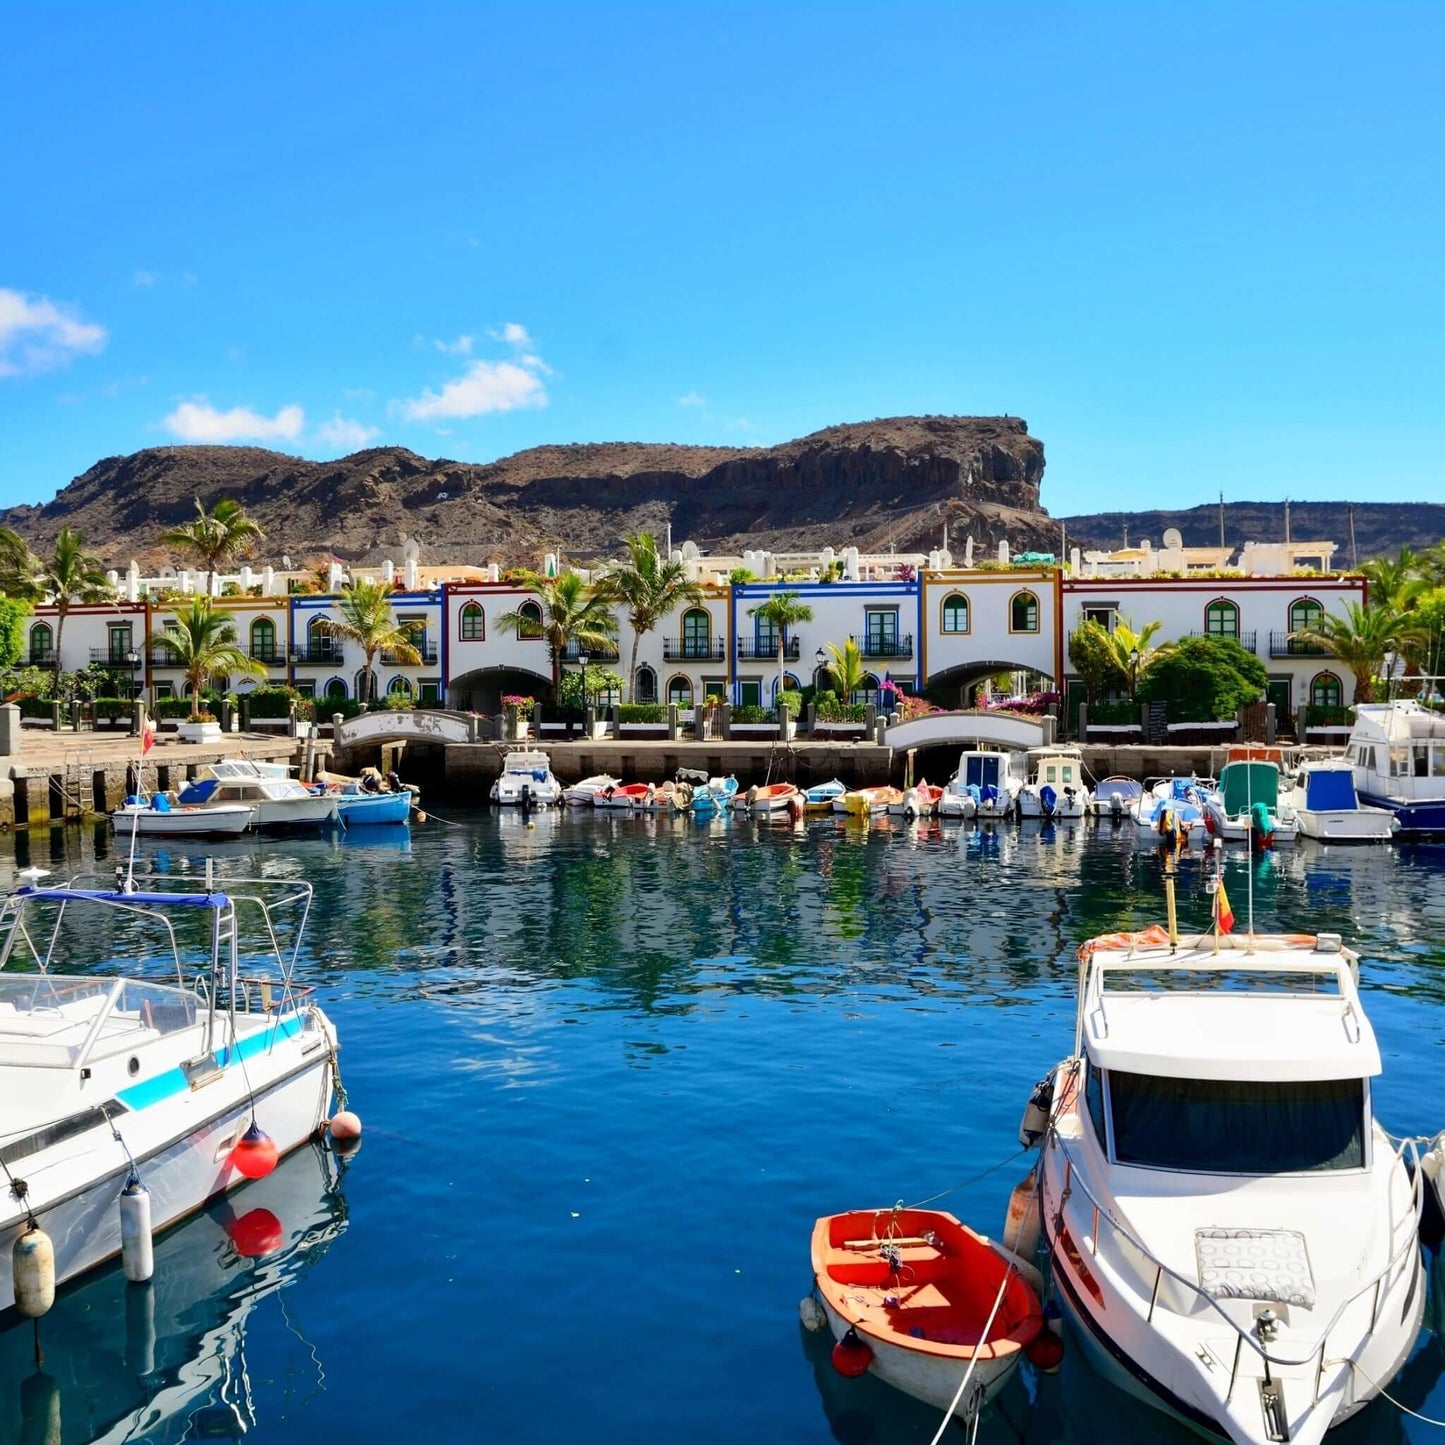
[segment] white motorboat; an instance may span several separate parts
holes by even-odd
[[[1415,1345],[1426,1295],[1419,1243],[1420,1177],[1374,1118],[1371,1089],[1382,1059],[1357,989],[1357,959],[1336,936],[1201,936],[1176,939],[1160,927],[1101,938],[1083,946],[1074,1055],[1057,1068],[1045,1106],[1039,1213],[1052,1258],[1055,1287],[1091,1362],[1112,1381],[1212,1438],[1313,1445],[1387,1386]]]
[[[1059,744],[1029,749],[1030,779],[1018,792],[1017,809],[1020,818],[1069,819],[1082,818],[1091,800],[1090,792],[1083,782],[1083,764],[1081,748],[1073,745]]]
[[[563,789],[563,801],[570,806],[594,806],[599,795],[606,793],[621,786],[621,780],[606,774],[593,775]]]
[[[317,1134],[329,1112],[335,1079],[336,1035],[327,1017],[292,976],[313,894],[309,883],[229,879],[223,892],[208,880],[144,879],[117,886],[43,885],[43,870],[26,870],[26,883],[0,906],[0,1134],[8,1174],[26,1185],[0,1194],[0,1313],[15,1304],[14,1247],[23,1234],[22,1263],[33,1257],[35,1228],[50,1239],[55,1284],[63,1283],[122,1253],[123,1212],[138,1239],[173,1224],[214,1197],[270,1170],[278,1159]],[[101,971],[121,950],[136,960],[127,977]],[[144,1193],[150,1220],[138,1222],[134,1181]]]
[[[1135,779],[1115,775],[1103,779],[1094,791],[1088,806],[1091,813],[1097,818],[1107,818],[1116,823],[1122,823],[1128,817],[1130,809],[1143,796],[1143,785]]]
[[[1356,793],[1353,768],[1346,758],[1307,761],[1300,764],[1291,788],[1284,793],[1283,799],[1297,815],[1300,833],[1323,842],[1380,842],[1391,840],[1395,826],[1395,815],[1387,809],[1362,805]]]
[[[197,837],[236,837],[252,825],[256,813],[251,805],[237,803],[206,807],[182,806],[173,795],[166,793],[141,793],[130,796],[110,814],[113,827],[118,836]]]
[[[1445,715],[1427,708],[1410,698],[1382,704],[1355,704],[1355,721],[1345,755],[1354,768],[1355,785],[1360,802],[1393,812],[1399,836],[1405,839],[1445,834]]]
[[[1212,779],[1173,776],[1157,780],[1130,805],[1127,816],[1135,823],[1140,841],[1155,844],[1162,838],[1166,840],[1183,839],[1192,844],[1202,844],[1206,835],[1205,798],[1216,785]]]
[[[493,784],[490,794],[491,801],[498,806],[519,806],[525,808],[545,808],[557,805],[563,799],[563,788],[551,771],[549,755],[541,751],[521,751],[509,753],[504,757],[502,773]]]
[[[182,806],[203,809],[242,804],[255,811],[252,826],[267,831],[321,827],[337,820],[337,795],[313,789],[288,776],[284,765],[259,764],[245,758],[224,759],[205,766],[198,778],[182,787],[177,798]]]
[[[976,749],[962,751],[955,775],[945,786],[938,808],[939,816],[988,819],[999,819],[1012,816],[1023,781],[1021,769],[1023,755],[1019,753]]]
[[[1293,842],[1299,831],[1299,819],[1293,807],[1281,797],[1282,755],[1279,749],[1252,745],[1237,745],[1229,749],[1228,759],[1221,769],[1217,788],[1205,797],[1206,830],[1228,841],[1241,841],[1251,837],[1259,846]]]

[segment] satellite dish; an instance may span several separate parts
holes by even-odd
[[[1170,527],[1164,531],[1162,541],[1164,548],[1171,549],[1181,549],[1183,545],[1182,535],[1178,529]]]

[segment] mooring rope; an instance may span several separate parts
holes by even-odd
[[[979,1352],[988,1342],[989,1334],[1006,1295],[1010,1281],[1016,1270],[1011,1261],[1006,1267],[999,1291],[964,1375],[930,1445],[939,1445],[969,1382],[979,1359]],[[976,1420],[979,1412],[976,1407],[969,1412],[970,1421]]]
[[[1356,1361],[1342,1358],[1326,1362],[1327,1365],[1347,1365],[1362,1376],[1366,1382],[1374,1387],[1380,1396],[1405,1414],[1426,1424],[1439,1428],[1445,1429],[1445,1420],[1428,1416],[1412,1409],[1390,1395],[1386,1389],[1367,1374]]]
[[[980,1181],[1008,1164],[1016,1161],[1032,1151],[1028,1148],[1022,1148],[1016,1152],[1000,1160],[978,1173],[946,1189],[906,1207],[911,1208],[920,1208]]]

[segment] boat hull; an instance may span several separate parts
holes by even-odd
[[[164,813],[151,808],[117,809],[110,814],[113,828],[117,835],[128,838],[133,835],[164,837],[236,837],[253,824],[254,810],[250,805],[225,805],[212,808],[175,808]]]
[[[316,1135],[327,1116],[332,1094],[334,1033],[318,1009],[316,1030],[303,1030],[248,1061],[255,1102],[248,1096],[246,1072],[229,1066],[216,1081],[186,1095],[179,1108],[157,1103],[117,1118],[116,1122],[135,1157],[140,1177],[150,1195],[153,1232],[158,1232],[199,1209],[208,1201],[248,1182],[230,1163],[231,1148],[254,1115],[285,1155]],[[54,1246],[57,1284],[77,1278],[120,1254],[121,1242],[118,1198],[130,1170],[123,1149],[101,1128],[50,1152],[64,1155],[49,1164],[39,1155],[26,1171],[31,1207]],[[0,1317],[14,1308],[11,1249],[28,1224],[7,1196],[7,1219],[0,1226]]]
[[[1403,802],[1380,795],[1361,791],[1358,796],[1362,804],[1391,812],[1394,817],[1398,835],[1403,837],[1445,836],[1445,799],[1414,802]]]
[[[411,794],[400,794],[356,795],[344,795],[337,801],[337,811],[342,823],[348,828],[358,826],[407,824],[411,809]]]
[[[1301,835],[1323,842],[1388,842],[1394,834],[1393,819],[1385,810],[1365,807],[1352,810],[1320,811],[1302,809],[1297,813]]]
[[[320,796],[282,800],[260,800],[250,804],[256,815],[254,826],[265,831],[278,832],[296,829],[322,828],[335,821],[337,814],[337,802],[334,796]]]
[[[1051,809],[1046,809],[1039,795],[1031,789],[1027,788],[1020,791],[1018,799],[1018,811],[1021,818],[1032,819],[1077,820],[1084,816],[1086,804],[1082,797],[1060,796]]]

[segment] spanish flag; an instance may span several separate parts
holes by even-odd
[[[1214,901],[1214,920],[1219,933],[1228,934],[1232,932],[1235,920],[1227,895],[1223,877],[1219,876]]]

